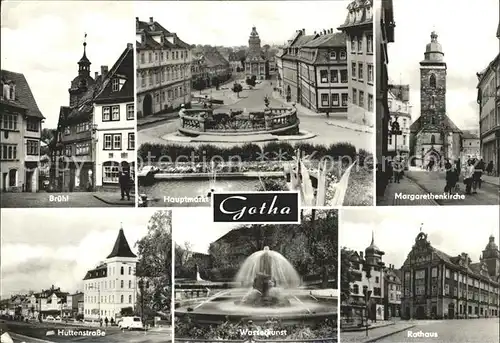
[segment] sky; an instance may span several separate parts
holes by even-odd
[[[84,277],[87,271],[95,267],[108,256],[113,247],[122,222],[125,235],[133,252],[137,253],[136,242],[147,234],[147,224],[155,209],[137,209],[133,210],[117,208],[95,209],[64,209],[64,220],[59,209],[30,209],[3,209],[1,215],[2,228],[1,247],[1,297],[18,293],[25,293],[29,290],[40,291],[54,286],[68,292],[75,292],[82,289]]]
[[[492,206],[450,207],[424,207],[400,208],[396,210],[390,208],[350,209],[341,211],[340,218],[340,230],[339,234],[340,246],[363,252],[370,245],[373,231],[375,245],[385,253],[383,260],[386,265],[393,264],[396,268],[400,268],[404,262],[413,245],[421,227],[423,232],[427,234],[432,246],[451,256],[456,256],[463,252],[468,253],[473,262],[478,262],[480,254],[487,244],[491,235],[495,236],[495,241],[499,246],[499,223],[498,208]]]
[[[100,65],[107,65],[110,69],[129,43],[134,43],[133,10],[133,2],[129,1],[112,2],[90,1],[8,1],[2,1],[1,24],[1,64],[3,69],[24,74],[40,110],[46,118],[43,128],[56,128],[58,119],[60,106],[68,106],[70,81],[77,76],[78,68],[77,63],[83,55],[83,42],[85,33],[87,33],[87,56],[91,63],[91,74],[92,78],[97,70],[100,74]]]
[[[237,227],[234,223],[213,223],[213,213],[211,208],[196,208],[196,215],[193,215],[193,208],[174,208],[172,219],[172,234],[174,242],[179,245],[184,246],[185,242],[189,242],[192,250],[194,252],[207,254],[210,244],[228,232]]]
[[[335,29],[346,21],[347,7],[350,1],[335,1],[273,1],[210,1],[142,2],[135,8],[135,15],[142,21],[149,21],[150,16],[171,32],[175,33],[184,41],[189,44],[233,46],[248,46],[248,39],[253,26],[256,26],[262,44],[282,44],[292,36],[296,30],[305,29],[307,34],[313,34],[313,32],[331,28]]]
[[[425,45],[431,41],[430,34],[434,29],[438,35],[438,41],[442,46],[444,54],[444,59],[447,64],[447,114],[460,129],[477,129],[479,125],[479,107],[476,101],[477,97],[477,78],[476,73],[484,70],[499,52],[499,46],[496,34],[499,18],[499,0],[458,1],[454,0],[421,0],[417,1],[399,0],[394,0],[395,42],[390,44],[388,49],[389,57],[389,73],[390,81],[397,84],[410,84],[410,101],[413,106],[411,119],[415,120],[420,114],[420,79],[419,62],[424,59]]]

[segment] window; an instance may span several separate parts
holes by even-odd
[[[12,144],[2,144],[1,147],[1,159],[4,160],[16,160],[17,158],[17,146]]]
[[[321,94],[321,105],[324,106],[328,106],[328,94]]]
[[[446,278],[450,278],[450,271],[451,270],[447,269],[445,271],[445,276]]]
[[[330,51],[329,55],[329,59],[334,60],[337,58],[336,53],[335,51]]]
[[[367,53],[373,53],[373,35],[368,35],[367,38]]]
[[[113,150],[121,150],[122,142],[122,138],[121,134],[114,134],[113,137]]]
[[[358,63],[358,80],[361,81],[362,81],[364,77],[363,72],[364,74],[364,68],[363,63],[359,62],[361,63]]]
[[[111,134],[107,134],[105,135],[104,136],[104,149],[102,150],[112,150],[112,136]]]
[[[320,70],[320,82],[323,83],[328,83],[328,71],[326,70]]]
[[[120,275],[124,275],[124,268],[123,265],[120,269]]]
[[[379,287],[374,287],[373,290],[373,295],[376,296],[381,296],[381,288]]]
[[[112,106],[112,121],[119,121],[120,119],[120,106]]]
[[[102,108],[102,121],[104,122],[109,121],[111,120],[110,111],[111,110],[109,106],[105,106],[103,107]]]
[[[348,81],[348,71],[346,70],[340,70],[340,75],[341,83],[347,83]]]
[[[128,275],[131,275],[132,273],[132,269],[130,266],[128,269]]]
[[[342,93],[341,97],[342,101],[341,106],[343,107],[347,107],[348,105],[348,94],[346,93]]]
[[[338,77],[338,70],[330,70],[330,77],[331,83],[337,83],[339,82]]]
[[[2,129],[11,130],[17,130],[17,115],[13,114],[3,114]]]
[[[127,114],[126,119],[129,120],[133,120],[135,119],[134,108],[134,104],[127,104]]]
[[[374,106],[373,101],[373,96],[372,94],[368,94],[368,111],[373,112],[374,109],[373,104]]]
[[[120,280],[120,288],[124,288],[124,280]]]
[[[356,63],[354,62],[351,63],[351,68],[352,78],[355,79],[357,75],[356,74]]]
[[[332,94],[332,106],[334,106],[338,107],[340,105],[339,98],[339,94]]]
[[[120,80],[117,78],[113,78],[112,81],[112,91],[115,92],[119,91],[120,89]]]
[[[40,131],[39,130],[39,121],[37,120],[28,119],[27,122],[27,131],[36,132]]]
[[[416,271],[415,275],[415,279],[424,279],[425,277],[425,270],[419,270],[417,271]]]
[[[89,155],[90,149],[89,143],[83,143],[79,144],[76,144],[76,155],[79,156],[85,155]]]
[[[120,297],[121,303],[124,303],[124,295],[121,295]]]
[[[65,147],[65,155],[68,156],[72,156],[72,147],[73,146],[69,145]]]
[[[128,283],[128,288],[132,288],[132,282],[130,279]]]
[[[131,303],[132,303],[132,295],[129,295],[128,298],[128,302]]]
[[[342,50],[340,53],[340,58],[341,60],[345,60],[347,59],[347,55],[345,51]]]
[[[355,294],[355,295],[359,294],[359,287],[356,283],[354,286],[353,284],[353,294]]]
[[[28,140],[26,141],[27,155],[35,156],[38,156],[39,154],[39,141],[35,140]]]
[[[435,144],[435,136],[433,135],[431,135],[431,144]]]
[[[352,91],[352,102],[353,104],[357,104],[357,90],[353,88]]]
[[[363,41],[361,36],[359,39],[358,37],[358,53],[362,53],[363,51]]]
[[[373,76],[374,78],[373,71],[373,65],[369,64],[367,66],[368,77],[368,81],[369,83],[373,83]]]
[[[356,51],[356,37],[352,37],[351,42],[351,53],[355,53]]]
[[[432,88],[436,88],[436,78],[435,74],[431,74],[430,78],[429,79],[429,86]]]
[[[128,133],[128,150],[134,150],[135,148],[135,133]]]
[[[358,106],[363,107],[364,107],[364,91],[359,91],[359,101]]]

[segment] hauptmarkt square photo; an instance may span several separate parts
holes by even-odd
[[[418,210],[409,208],[393,209],[387,208],[342,210],[340,219],[341,273],[341,301],[340,342],[419,342],[423,343],[436,342],[498,343],[500,335],[499,319],[500,311],[500,277],[499,224],[498,209],[493,207],[463,207],[458,212],[456,207],[423,207]]]
[[[478,2],[445,0],[431,1],[382,0],[382,7],[379,31],[382,37],[380,51],[388,54],[377,54],[378,62],[377,72],[378,78],[377,90],[382,94],[377,109],[377,205],[395,206],[406,205],[499,205],[500,121],[500,7],[498,0],[483,0]],[[415,15],[420,19],[415,26]]]
[[[3,1],[1,35],[2,65],[1,74],[2,92],[0,100],[1,116],[1,207],[80,207],[135,206],[135,138],[136,124],[134,108],[134,56],[132,35],[133,2],[43,1]]]
[[[197,340],[216,342],[301,342],[305,339],[311,342],[337,342],[338,274],[338,210],[311,210],[302,212],[302,223],[298,225],[242,225],[211,223],[210,209],[204,208],[197,209],[198,215],[194,218],[190,215],[192,209],[174,209],[173,232],[175,251],[175,297],[175,342],[190,342]]]
[[[273,191],[290,190],[302,192],[303,205],[310,207],[334,206],[373,205],[374,83],[373,0],[336,1],[278,2],[267,1],[143,2],[136,8],[137,76],[138,149],[140,206],[210,206],[211,193],[229,191]]]
[[[148,209],[131,210],[118,208],[114,209],[66,209],[65,221],[61,221],[60,211],[53,209],[12,209],[2,210],[2,243],[1,250],[2,268],[1,272],[0,327],[2,342],[124,342],[161,343],[171,341],[171,284],[172,268],[171,211],[155,211]]]

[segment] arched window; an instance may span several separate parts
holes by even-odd
[[[435,144],[435,136],[433,135],[431,135],[431,144]]]
[[[435,107],[435,96],[433,95],[430,100],[431,100],[431,105],[430,103],[432,109],[433,108]]]
[[[433,117],[431,117],[431,124],[435,124],[435,118]]]
[[[128,288],[132,288],[132,283],[130,279],[128,283]]]
[[[347,58],[346,52],[342,50],[340,53],[340,59],[342,60],[346,60]]]
[[[432,88],[436,88],[436,78],[435,74],[431,74],[429,81],[429,86]]]

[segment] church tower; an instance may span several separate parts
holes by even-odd
[[[420,97],[421,107],[422,127],[428,130],[436,131],[436,134],[440,132],[440,127],[446,122],[446,81],[447,67],[441,45],[438,41],[438,35],[434,30],[431,34],[431,42],[427,44],[424,56],[424,60],[420,62]]]
[[[487,266],[490,276],[497,278],[496,277],[500,276],[500,253],[499,248],[495,242],[494,236],[492,235],[489,237],[489,241],[482,253],[481,263],[483,261]]]
[[[382,251],[375,245],[374,240],[374,234],[372,231],[372,238],[370,246],[368,246],[365,250],[365,258],[366,262],[370,265],[375,266],[379,265],[382,261],[382,257],[385,253]]]
[[[83,47],[83,55],[78,62],[78,75],[72,80],[70,89],[68,90],[70,95],[70,108],[78,105],[80,101],[91,86],[96,82],[90,75],[90,67],[91,63],[86,55],[86,48],[87,44],[84,40]]]
[[[252,54],[260,55],[261,53],[261,41],[258,34],[256,30],[256,29],[255,25],[252,29],[249,39],[249,53],[254,53]]]

